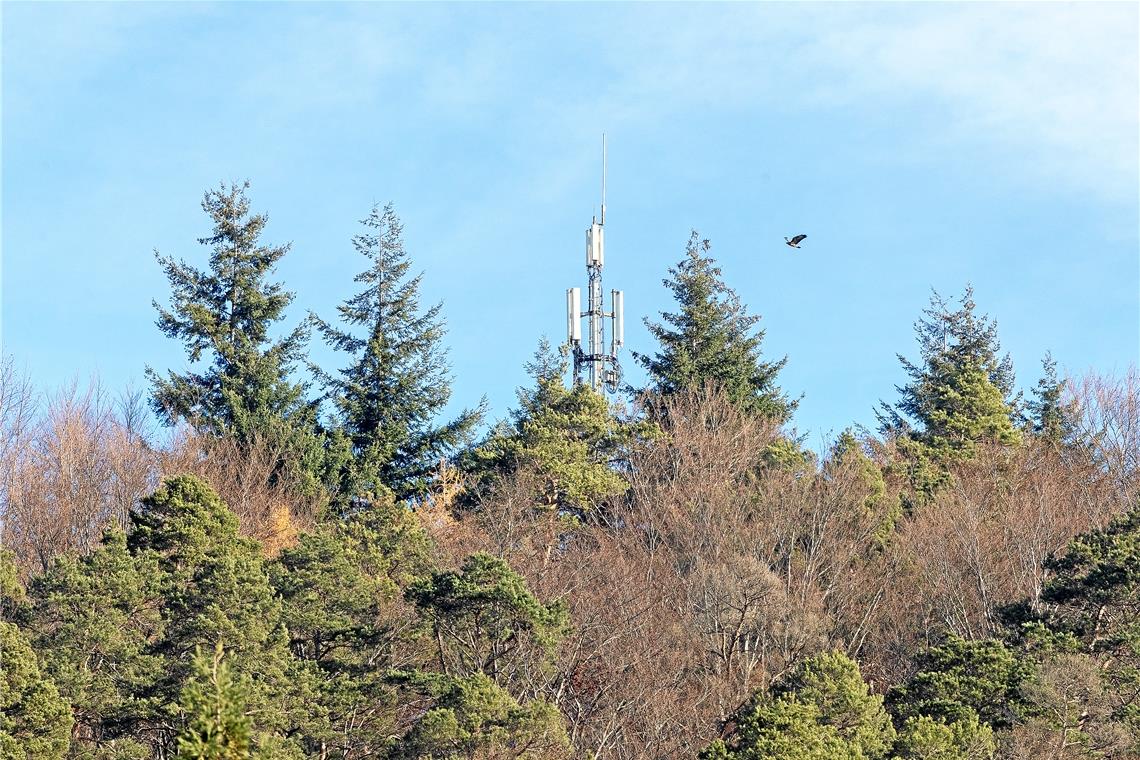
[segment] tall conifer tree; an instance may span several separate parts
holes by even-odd
[[[977,442],[987,441],[1013,445],[1020,441],[1020,433],[1014,424],[1020,399],[1013,395],[1014,373],[1008,354],[1001,358],[995,322],[984,315],[977,315],[972,288],[968,286],[955,307],[935,291],[922,319],[915,324],[921,356],[919,363],[912,362],[900,354],[899,359],[911,381],[897,388],[902,398],[895,406],[882,404],[878,415],[883,432],[900,435],[922,444],[939,461],[972,458]]]
[[[1070,444],[1075,434],[1075,417],[1077,410],[1072,402],[1065,398],[1065,379],[1058,378],[1056,362],[1048,352],[1042,362],[1043,374],[1033,391],[1033,398],[1026,406],[1029,413],[1028,426],[1033,434],[1054,444]]]
[[[201,206],[213,224],[212,234],[197,241],[211,248],[208,270],[201,270],[173,257],[156,254],[172,287],[170,309],[155,303],[161,332],[184,343],[191,363],[210,362],[199,371],[170,372],[164,377],[149,367],[147,373],[153,385],[152,402],[156,410],[169,425],[184,419],[211,432],[235,434],[242,437],[280,427],[280,421],[309,416],[310,408],[303,399],[304,386],[290,381],[290,372],[303,353],[308,332],[303,324],[275,341],[268,333],[282,318],[294,295],[267,278],[290,246],[268,246],[259,240],[269,217],[264,214],[251,214],[246,184],[223,186],[206,192]]]
[[[369,267],[354,278],[365,288],[338,307],[343,328],[317,318],[318,328],[331,347],[348,354],[352,362],[335,376],[317,371],[335,407],[338,424],[351,443],[354,461],[342,476],[341,491],[351,497],[362,491],[376,492],[381,486],[391,489],[398,498],[415,498],[424,492],[431,472],[465,440],[482,417],[482,408],[463,411],[456,419],[439,425],[437,418],[451,397],[451,381],[446,349],[441,345],[445,332],[441,303],[421,310],[420,289],[422,274],[409,278],[410,261],[404,248],[402,223],[390,203],[382,208],[375,206],[362,222],[365,230],[353,238],[354,248],[369,261]]]
[[[787,358],[769,362],[761,359],[761,346],[765,332],[755,328],[760,318],[749,314],[734,291],[723,282],[720,269],[710,254],[710,244],[693,231],[687,244],[685,259],[669,270],[671,277],[662,281],[672,291],[680,311],[661,313],[662,322],[644,321],[650,332],[658,341],[660,349],[655,356],[635,354],[635,358],[650,374],[650,390],[666,395],[708,383],[720,384],[732,400],[750,413],[783,422],[789,419],[798,402],[786,397],[776,384],[776,378]]]

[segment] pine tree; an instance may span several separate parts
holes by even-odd
[[[544,604],[530,591],[524,579],[503,560],[485,553],[477,553],[467,558],[459,571],[438,572],[411,585],[406,594],[430,626],[436,644],[439,669],[444,673],[463,676],[481,672],[501,685],[511,684],[525,673],[531,677],[549,663],[557,644],[567,631],[569,620],[565,604],[559,601]]]
[[[993,760],[997,749],[993,730],[974,715],[950,723],[924,715],[907,718],[900,729],[892,760]]]
[[[218,642],[212,657],[204,654],[200,647],[195,649],[190,679],[182,690],[180,706],[185,716],[185,725],[178,738],[176,760],[248,760],[252,758],[250,721],[244,710],[248,686],[233,675],[225,658],[222,645]]]
[[[60,694],[56,686],[41,668],[26,631],[11,621],[25,611],[26,599],[23,587],[19,584],[14,556],[10,551],[0,549],[0,757],[16,760],[61,760],[67,753],[73,721],[69,704]]]
[[[703,760],[885,760],[896,736],[889,716],[884,709],[882,698],[871,694],[855,662],[840,652],[822,653],[803,661],[767,694],[759,694],[734,716],[735,727],[727,740],[717,740],[702,753]]]
[[[760,317],[748,315],[737,294],[722,281],[720,269],[709,254],[710,244],[693,231],[687,245],[685,259],[669,270],[671,277],[662,281],[672,292],[679,306],[677,313],[662,312],[660,324],[645,319],[645,324],[659,344],[659,352],[653,356],[635,354],[635,358],[648,372],[650,380],[649,390],[665,395],[711,383],[721,386],[731,399],[749,412],[781,422],[788,421],[798,402],[788,399],[776,385],[776,378],[787,359],[769,362],[761,360],[761,345],[765,332],[755,329]]]
[[[150,757],[148,730],[154,723],[154,711],[143,698],[164,669],[163,659],[148,652],[148,645],[159,636],[163,623],[160,603],[154,580],[158,568],[151,562],[138,563],[128,550],[124,532],[110,529],[94,552],[82,558],[60,557],[45,574],[32,580],[28,589],[27,628],[34,647],[41,657],[43,671],[56,685],[75,715],[75,751],[79,756]]]
[[[326,519],[313,533],[302,535],[297,546],[285,550],[270,567],[272,584],[282,598],[284,620],[289,631],[291,651],[304,662],[308,711],[297,727],[310,754],[318,755],[322,748],[335,757],[366,757],[397,731],[396,693],[386,676],[388,670],[418,664],[428,650],[419,627],[412,624],[410,610],[401,593],[413,580],[427,574],[431,567],[431,545],[412,512],[386,494],[343,519]]]
[[[1055,575],[1046,585],[1042,598],[1049,612],[1044,621],[1053,632],[1079,642],[1079,648],[1096,659],[1097,668],[1106,686],[1113,694],[1113,711],[1109,718],[1128,727],[1132,753],[1140,752],[1140,704],[1136,701],[1140,690],[1140,508],[1139,504],[1103,528],[1075,537],[1063,555],[1050,561],[1047,568]]]
[[[540,477],[540,492],[534,495],[537,506],[567,515],[582,516],[592,511],[605,499],[624,492],[627,484],[613,465],[622,458],[624,449],[636,439],[650,432],[644,424],[626,423],[616,417],[605,398],[582,383],[568,389],[564,381],[567,362],[553,351],[547,339],[543,337],[532,361],[525,365],[535,384],[517,391],[518,407],[513,411],[510,424],[500,425],[469,458],[467,468],[485,480],[490,475],[505,475],[521,467],[531,467]]]
[[[334,376],[317,371],[336,409],[336,420],[350,444],[354,460],[342,477],[341,488],[349,498],[386,486],[400,499],[422,497],[432,471],[462,444],[481,420],[484,409],[466,410],[450,422],[438,424],[436,420],[452,396],[446,349],[441,345],[445,332],[440,303],[422,310],[419,303],[422,274],[409,278],[410,264],[404,245],[402,223],[390,203],[382,208],[374,207],[362,223],[366,230],[353,238],[354,248],[369,261],[369,267],[354,279],[366,287],[338,308],[343,328],[317,318],[317,327],[331,347],[348,354],[352,363]]]
[[[571,757],[570,746],[562,716],[554,706],[540,698],[522,703],[481,672],[464,677],[443,676],[436,674],[404,674],[401,680],[406,688],[417,694],[417,701],[430,700],[431,707],[421,713],[408,731],[396,744],[389,756],[393,760],[420,758],[518,758],[522,760],[553,760]]]
[[[893,713],[901,719],[925,715],[949,724],[977,719],[994,728],[1007,728],[1019,720],[1024,708],[1022,689],[1032,672],[1031,666],[998,640],[966,640],[951,634],[944,643],[923,651],[916,659],[917,671],[908,682],[893,689],[888,696]]]
[[[1013,421],[1018,412],[1019,399],[1013,395],[1014,375],[1008,355],[1000,359],[996,323],[986,317],[976,315],[972,289],[968,285],[956,308],[936,292],[915,327],[919,343],[921,362],[915,363],[898,355],[911,382],[897,388],[902,398],[894,407],[882,403],[878,415],[883,433],[908,438],[922,445],[922,454],[940,462],[973,458],[978,442],[987,441],[1013,445],[1020,443],[1020,434]]]
[[[237,676],[253,675],[246,697],[247,709],[257,717],[253,727],[255,743],[264,756],[272,755],[304,706],[292,697],[293,664],[279,600],[270,585],[259,544],[239,536],[237,519],[206,483],[190,475],[168,479],[133,515],[128,546],[136,561],[153,565],[164,625],[147,650],[163,659],[164,669],[147,688],[149,698],[161,712],[178,703],[183,686],[191,678],[191,667],[185,655],[197,646],[211,646],[221,641],[232,657],[230,661]],[[164,741],[173,744],[173,736],[164,735]]]

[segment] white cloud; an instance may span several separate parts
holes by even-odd
[[[783,107],[853,107],[882,112],[885,121],[902,106],[918,106],[934,116],[935,129],[904,138],[898,148],[915,156],[938,149],[977,147],[1002,154],[1031,180],[1057,180],[1112,200],[1135,201],[1140,160],[1140,63],[1138,59],[1138,5],[1125,3],[958,3],[950,4],[823,4],[702,7],[698,10],[671,7],[650,16],[633,10],[612,52],[614,70],[624,78],[618,100],[638,103],[649,112],[671,107],[730,107],[769,101]]]
[[[854,18],[825,34],[815,46],[815,55],[845,71],[849,93],[888,102],[893,98],[931,98],[945,107],[951,118],[943,125],[946,137],[976,143],[989,143],[1021,154],[1035,164],[1033,171],[1075,182],[1109,196],[1136,195],[1140,110],[1137,50],[1137,5],[1128,4],[976,4],[931,5],[876,17],[871,23]]]

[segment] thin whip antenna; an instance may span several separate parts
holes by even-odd
[[[602,190],[601,213],[601,222],[604,226],[605,218],[606,183],[606,146],[605,133],[603,133],[602,138]]]

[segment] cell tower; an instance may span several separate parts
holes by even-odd
[[[611,311],[604,311],[603,298],[602,271],[604,264],[604,234],[606,175],[606,151],[604,134],[602,144],[602,197],[600,218],[594,217],[586,233],[586,259],[588,279],[588,309],[581,311],[581,288],[570,288],[567,292],[567,338],[573,358],[574,384],[582,383],[585,369],[591,388],[600,393],[607,390],[612,393],[618,391],[621,375],[617,355],[624,342],[624,293],[618,290],[611,290]],[[588,343],[585,351],[582,346],[581,320],[588,317]],[[608,352],[605,343],[605,326],[607,318],[611,323],[611,339]]]

